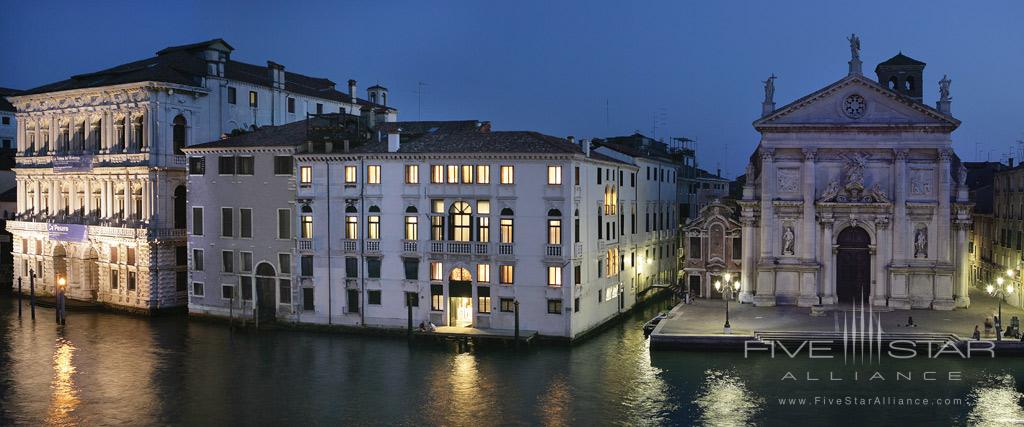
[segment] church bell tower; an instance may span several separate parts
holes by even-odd
[[[922,94],[923,70],[926,64],[904,55],[900,52],[895,56],[879,64],[875,69],[879,83],[889,89],[902,94],[908,96],[918,102],[922,102]]]

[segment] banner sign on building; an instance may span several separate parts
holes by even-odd
[[[48,234],[50,239],[67,242],[83,242],[87,241],[87,226],[75,224],[58,224],[50,223],[48,226]]]
[[[93,156],[89,155],[69,155],[65,156],[55,156],[53,160],[53,171],[56,173],[64,173],[87,172],[91,171]]]

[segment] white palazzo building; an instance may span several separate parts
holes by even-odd
[[[900,54],[878,65],[877,82],[862,75],[858,39],[851,37],[852,57],[848,76],[776,110],[774,102],[774,76],[764,83],[766,95],[762,117],[753,123],[762,136],[749,165],[742,200],[742,301],[764,306],[780,304],[808,305],[846,303],[863,299],[874,305],[901,309],[916,308],[949,309],[968,306],[967,247],[971,208],[967,200],[966,175],[951,147],[951,134],[961,123],[950,114],[949,79],[939,81],[940,96],[935,108],[922,103],[923,71],[925,64]]]
[[[27,287],[31,273],[36,276],[36,292],[53,293],[56,277],[67,277],[69,297],[139,311],[150,311],[183,306],[187,301],[187,255],[185,234],[186,162],[182,149],[197,142],[207,142],[238,130],[287,123],[306,118],[307,113],[343,111],[382,121],[395,114],[393,109],[355,98],[355,81],[349,80],[349,94],[338,91],[332,81],[284,71],[283,65],[268,61],[266,67],[231,60],[232,47],[221,38],[204,42],[162,49],[152,57],[38,87],[6,98],[17,108],[17,155],[15,172],[17,184],[17,219],[6,223],[14,241],[14,276]],[[379,87],[375,93],[386,97],[386,91]]]
[[[576,338],[624,312],[674,279],[676,234],[675,165],[664,159],[633,156],[609,147],[596,148],[533,132],[492,132],[488,122],[394,122],[370,128],[356,117],[315,116],[306,123],[294,123],[189,147],[189,245],[192,258],[189,309],[191,314],[360,327],[405,328],[411,314],[414,325],[427,321],[442,326],[513,330],[518,309],[520,330],[564,338]]]

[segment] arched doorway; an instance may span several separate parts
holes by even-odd
[[[840,232],[837,239],[838,249],[836,257],[836,290],[838,301],[844,303],[867,301],[870,293],[870,255],[869,251],[870,237],[866,231],[859,227],[849,227]]]
[[[259,320],[262,322],[273,321],[276,316],[277,307],[276,286],[276,271],[271,264],[264,262],[258,265],[256,269],[256,291]]]
[[[449,325],[454,326],[471,326],[473,322],[472,283],[472,278],[468,270],[464,268],[454,268],[449,275]]]
[[[186,187],[183,185],[178,185],[174,191],[174,214],[173,218],[174,224],[174,228],[178,229],[182,229],[186,228],[187,217],[186,214]]]
[[[82,268],[83,276],[80,284],[84,292],[88,295],[91,300],[96,300],[99,286],[98,258],[98,254],[95,249],[90,247],[86,252],[83,259],[83,266]]]
[[[56,292],[57,280],[60,277],[67,278],[66,250],[63,245],[58,244],[58,245],[54,247],[52,254],[53,271],[52,284],[54,288]]]

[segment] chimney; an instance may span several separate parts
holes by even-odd
[[[583,152],[586,157],[590,157],[591,145],[591,143],[589,139],[581,139],[581,143]]]
[[[400,146],[400,138],[399,129],[389,130],[387,135],[388,151],[389,153],[393,153],[398,151]]]
[[[356,102],[356,80],[352,79],[350,79],[349,81],[348,79],[349,94],[352,103],[355,104]]]
[[[268,60],[267,63],[267,67],[272,85],[276,89],[283,90],[285,85],[285,79],[284,66]]]
[[[571,144],[575,144],[575,140],[574,136],[567,136],[567,141]]]

